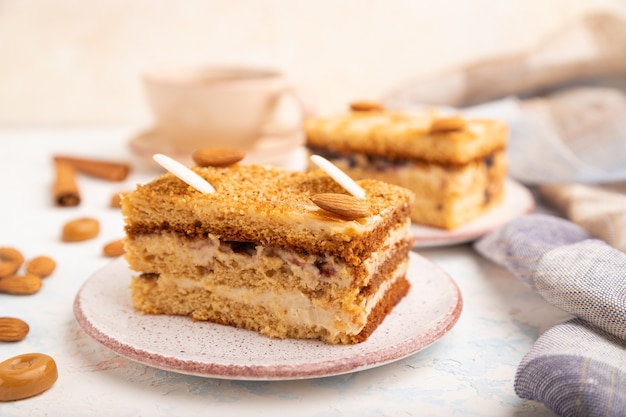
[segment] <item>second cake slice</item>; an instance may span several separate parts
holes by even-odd
[[[410,215],[414,223],[448,229],[455,229],[483,214],[503,200],[507,169],[506,146],[508,131],[505,124],[495,120],[467,119],[458,116],[441,118],[435,111],[405,112],[394,112],[381,109],[375,109],[368,111],[355,111],[331,117],[312,118],[305,121],[307,146],[311,152],[326,157],[352,177],[358,179],[371,178],[402,186],[414,192],[417,196]]]

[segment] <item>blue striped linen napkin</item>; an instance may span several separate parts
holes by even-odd
[[[586,230],[568,220],[543,214],[531,214],[517,218],[475,242],[474,247],[481,255],[505,267],[515,276],[526,283],[550,303],[575,316],[575,318],[555,326],[541,336],[522,360],[515,375],[514,387],[518,396],[540,402],[560,416],[578,416],[585,417],[626,415],[626,254],[601,240],[593,238]]]

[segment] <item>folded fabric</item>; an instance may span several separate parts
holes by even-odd
[[[463,114],[472,117],[494,118],[505,121],[509,126],[510,135],[507,150],[509,157],[509,175],[520,182],[530,185],[570,183],[594,184],[626,180],[626,92],[626,82],[623,91],[615,88],[593,87],[574,87],[558,91],[544,96],[527,99],[509,98],[462,109]]]
[[[622,416],[626,415],[626,341],[601,331],[580,319],[574,319],[557,325],[542,335],[523,359],[518,368],[515,379],[515,392],[519,397],[538,401],[544,404],[559,416],[593,417]]]
[[[538,186],[539,195],[544,201],[570,220],[584,228],[592,235],[606,242],[610,245],[626,253],[626,182],[607,185],[561,184],[557,185],[551,184]]]
[[[515,380],[515,389],[520,397],[540,401],[560,416],[626,416],[626,254],[593,237],[583,228],[565,219],[541,214],[532,214],[517,218],[475,242],[474,247],[483,256],[503,266],[545,298],[550,303],[576,316],[574,320],[554,327],[540,338],[521,362]]]
[[[603,88],[586,86],[566,89],[543,96],[524,100],[519,103],[520,116],[511,122],[512,135],[510,139],[511,173],[521,181],[532,184],[540,184],[572,182],[587,183],[598,183],[622,180],[626,179],[626,93],[614,88]]]
[[[484,237],[475,243],[476,250],[487,258],[506,267],[516,276],[527,283],[550,303],[600,328],[621,338],[626,339],[626,254],[597,239],[593,239],[584,229],[567,220],[540,214],[531,214],[516,219]]]

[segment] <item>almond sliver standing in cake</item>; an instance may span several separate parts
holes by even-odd
[[[312,155],[309,159],[313,162],[330,176],[340,185],[356,198],[363,199],[366,197],[365,192],[356,182],[331,162],[324,158],[318,155]]]
[[[210,183],[187,167],[179,162],[163,154],[156,154],[152,157],[156,162],[177,177],[200,192],[212,194],[216,191]]]

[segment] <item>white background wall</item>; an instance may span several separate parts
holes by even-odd
[[[354,98],[376,98],[401,81],[495,54],[521,50],[530,46],[562,24],[589,10],[608,9],[626,12],[626,0],[222,0],[0,0],[0,125],[112,123],[138,124],[151,119],[143,94],[140,75],[144,69],[160,64],[253,63],[279,67],[307,90],[321,112],[331,112],[342,108]]]

